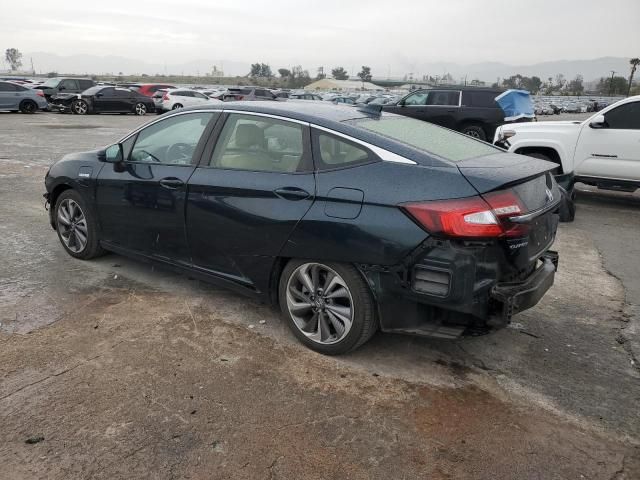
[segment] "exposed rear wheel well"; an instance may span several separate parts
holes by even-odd
[[[548,147],[523,147],[516,150],[515,153],[530,156],[536,156],[532,154],[539,154],[545,157],[550,161],[559,165],[559,169],[555,174],[560,174],[564,173],[563,171],[561,159],[559,154],[554,148]]]

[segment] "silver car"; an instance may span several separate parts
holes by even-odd
[[[24,87],[10,82],[0,81],[0,110],[19,111],[23,113],[34,113],[38,110],[42,109],[46,109],[48,105],[42,90],[37,90]]]

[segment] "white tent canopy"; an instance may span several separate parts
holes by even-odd
[[[355,80],[337,80],[329,78],[318,80],[306,86],[305,89],[309,91],[314,90],[328,90],[347,91],[366,90],[383,91],[383,88],[370,82],[363,82]]]

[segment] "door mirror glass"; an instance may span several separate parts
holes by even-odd
[[[100,160],[109,163],[120,163],[123,159],[122,146],[119,144],[115,144],[108,147],[104,150],[104,155],[99,155]]]
[[[590,123],[590,127],[593,128],[604,128],[606,127],[606,123],[605,116],[601,114],[599,114],[594,117]]]

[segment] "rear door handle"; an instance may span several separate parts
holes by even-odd
[[[173,190],[178,189],[184,186],[184,182],[181,180],[175,177],[168,177],[160,180],[159,183],[162,187],[168,189]]]
[[[306,199],[310,197],[310,193],[305,190],[297,187],[282,187],[273,191],[279,197],[288,200],[297,201]]]

